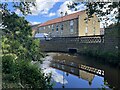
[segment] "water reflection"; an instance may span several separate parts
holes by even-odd
[[[119,70],[118,70],[115,68],[110,67],[106,65],[98,63],[93,60],[92,59],[81,56],[72,55],[60,53],[49,53],[49,56],[47,56],[43,59],[45,60],[43,64],[41,67],[45,73],[52,73],[53,82],[57,82],[56,83],[54,87],[55,88],[102,88],[103,85],[105,88],[109,88],[108,86],[104,84],[104,81],[107,80],[110,85],[116,87],[117,90],[119,87],[119,81],[120,79],[118,78],[119,76]]]
[[[52,62],[50,65],[50,67],[55,68],[57,70],[63,71],[63,79],[65,78],[65,72],[67,77],[68,75],[69,77],[69,74],[76,76],[80,79],[77,80],[81,79],[82,82],[82,80],[87,81],[87,83],[91,86],[93,81],[95,77],[94,71],[93,73],[92,73],[86,70],[88,69],[84,68],[84,70],[83,70],[79,68],[78,69],[76,65],[76,67],[68,64],[62,63],[64,64],[62,64],[58,62]],[[66,83],[64,83],[64,81],[63,82],[64,86],[63,84],[64,88]],[[69,80],[69,82],[67,83],[71,83],[73,82]],[[88,70],[91,70],[93,69],[90,69],[90,66]],[[104,78],[100,79],[103,80],[104,80]],[[96,71],[98,70],[96,69],[95,69]],[[66,86],[70,87],[68,85]],[[78,86],[77,86],[77,87],[81,88]],[[103,76],[102,74],[101,77]],[[103,84],[102,82],[101,85]],[[87,65],[86,67],[88,67]],[[69,78],[71,78],[70,76]]]

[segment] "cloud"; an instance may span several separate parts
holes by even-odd
[[[52,9],[57,2],[62,2],[64,3],[60,6],[59,10],[57,10],[57,15],[60,16],[60,12],[64,12],[65,15],[66,10],[68,14],[74,13],[75,11],[74,10],[70,10],[67,6],[68,3],[73,3],[73,1],[78,1],[76,0],[51,0],[47,1],[43,0],[36,0],[36,6],[31,6],[30,9],[32,13],[31,15],[43,15],[47,17],[50,17],[56,15],[56,14],[51,12],[52,13],[49,13],[50,9]],[[83,10],[84,9],[84,5],[82,4],[78,5],[76,8],[79,10]],[[17,13],[15,14],[22,14],[18,8],[15,12]]]
[[[43,62],[44,63],[40,64],[40,68],[42,69],[45,74],[46,75],[50,73],[52,73],[52,76],[51,76],[54,81],[58,83],[65,84],[69,83],[68,82],[64,76],[63,78],[63,75],[62,74],[57,72],[56,69],[50,67],[51,61],[53,60],[53,56],[57,54],[54,53],[50,53],[52,54],[48,54],[51,56],[47,56],[44,58],[42,58]],[[64,79],[64,82],[63,80]]]
[[[56,2],[53,0],[49,0],[49,2],[44,0],[36,0],[36,7],[34,7],[34,6],[30,8],[32,13],[32,15],[44,14],[48,14],[49,11],[52,7],[53,9],[53,5],[54,6]]]
[[[52,0],[46,1],[48,0],[44,1],[46,0],[36,0],[36,6],[31,6],[30,9],[32,13],[31,15],[39,15],[39,14],[43,15],[47,15],[50,9],[52,9],[54,5],[58,2],[60,1],[58,0]],[[20,11],[18,10],[15,11],[17,12],[15,13],[20,14]]]
[[[18,9],[16,9],[15,13],[19,15],[21,15],[22,14],[20,10]]]
[[[47,17],[51,17],[56,15],[56,13],[52,13],[52,12],[48,14]]]
[[[69,2],[70,1],[65,1],[60,7],[57,12],[59,17],[60,15],[61,17],[60,13],[63,12],[63,16],[67,10],[68,15],[69,14],[71,13],[71,10],[68,9],[67,5]],[[70,2],[72,2],[71,0]]]
[[[66,11],[68,14],[76,13],[74,12],[85,10],[86,8],[87,7],[83,4],[80,4],[76,6],[77,10],[78,11],[72,10],[74,9],[69,9],[67,6],[67,4],[72,4],[74,0],[70,1],[72,0],[68,0],[64,2],[60,7],[57,12],[58,16],[61,16],[60,12],[61,13],[62,11],[64,16]]]
[[[83,4],[79,4],[79,5],[75,7],[80,11],[87,9],[85,8],[87,7]]]
[[[32,25],[39,24],[42,22],[30,22]]]

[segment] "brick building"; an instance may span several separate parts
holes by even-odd
[[[85,10],[84,11],[80,11],[72,14],[67,15],[54,19],[53,19],[41,24],[38,27],[38,31],[37,29],[36,34],[41,33],[46,33],[51,37],[73,37],[77,36],[96,35],[100,35],[100,22],[98,22],[98,19],[96,15],[92,15],[95,16],[89,20],[88,19],[88,23],[86,23],[87,19],[86,21],[84,20],[87,16]]]

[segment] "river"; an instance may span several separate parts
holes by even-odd
[[[39,66],[43,69],[44,73],[52,73],[52,81],[54,85],[53,84],[53,88],[106,88],[110,89],[115,88],[116,90],[119,89],[120,79],[119,77],[120,71],[119,69],[111,66],[105,63],[98,62],[100,61],[100,60],[88,57],[75,54],[61,53],[56,53],[50,52],[52,53],[47,53],[47,55],[44,59],[44,61],[42,65]]]

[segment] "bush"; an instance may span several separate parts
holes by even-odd
[[[19,77],[22,82],[21,82],[23,86],[24,84],[25,88],[27,84],[28,87],[36,88],[40,88],[44,89],[46,88],[50,88],[53,86],[50,84],[51,78],[50,76],[45,76],[44,73],[43,74],[40,68],[39,70],[37,66],[36,68],[36,66],[31,64],[31,63],[23,61],[18,63],[19,67],[19,71],[20,75]]]
[[[5,55],[7,56],[3,56],[2,59],[2,67],[3,65],[2,72],[4,72],[6,74],[10,74],[12,71],[13,67],[13,63],[14,57],[11,55]]]
[[[51,75],[49,75],[45,76],[45,75],[37,66],[33,65],[28,61],[21,60],[15,61],[14,62],[12,56],[4,56],[3,59],[3,73],[4,75],[3,80],[6,80],[8,82],[17,83],[21,83],[21,85],[25,88],[42,88],[44,90],[51,88],[52,88],[51,79]]]

